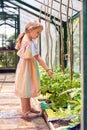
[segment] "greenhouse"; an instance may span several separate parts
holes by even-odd
[[[87,114],[86,110],[87,106],[86,101],[87,103],[87,96],[86,98],[87,90],[86,88],[87,84],[87,79],[86,81],[87,74],[86,70],[87,62],[87,53],[86,49],[87,45],[86,46],[87,40],[87,31],[86,27],[87,19],[87,1],[85,0],[26,0],[0,0],[0,127],[1,130],[61,130],[87,130]],[[40,84],[41,88],[39,90],[41,94],[37,97],[37,101],[40,107],[42,115],[31,120],[24,120],[21,116],[21,106],[19,97],[15,96],[14,92],[14,88],[16,76],[17,67],[21,59],[17,54],[16,44],[18,39],[19,34],[26,34],[25,26],[32,20],[35,20],[39,22],[43,28],[39,37],[35,40],[37,48],[39,52],[38,52],[40,56],[47,65],[43,65],[41,61],[38,65],[40,76]],[[21,75],[18,80],[18,84],[24,85],[25,82],[20,79]],[[25,79],[25,72],[23,72],[18,75],[23,74],[23,79]],[[33,84],[39,81],[32,80]],[[33,71],[33,67],[31,67],[31,74]],[[32,57],[37,59],[37,55]],[[33,73],[36,73],[35,69]],[[29,74],[28,76],[33,77]],[[30,81],[28,81],[29,86]],[[30,58],[28,61],[30,62]],[[50,76],[52,73],[52,77]],[[29,87],[27,90],[29,91]]]

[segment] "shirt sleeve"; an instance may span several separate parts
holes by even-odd
[[[18,50],[17,55],[22,58],[25,59],[30,59],[32,56],[30,50],[30,45],[26,46],[20,47],[22,48]]]
[[[38,55],[39,53],[37,44],[33,41],[32,44],[31,48],[32,52],[32,56]]]

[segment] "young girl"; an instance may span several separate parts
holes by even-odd
[[[40,65],[44,68],[50,77],[52,77],[53,73],[48,67],[39,55],[37,46],[34,41],[39,36],[43,29],[43,27],[40,22],[34,21],[30,21],[25,27],[25,32],[19,35],[17,39],[16,49],[18,50],[17,54],[20,58],[19,62],[17,66],[16,74],[15,87],[15,91],[16,95],[20,97],[21,98],[21,102],[22,112],[24,117],[31,117],[36,116],[36,115],[38,111],[32,110],[30,104],[30,98],[38,96],[38,91],[40,87],[40,80],[38,66],[37,61],[38,61]]]

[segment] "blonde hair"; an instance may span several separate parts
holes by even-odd
[[[43,31],[43,27],[41,23],[35,20],[33,20],[31,21],[30,22],[26,24],[25,28],[25,32],[20,34],[19,35],[17,39],[17,43],[15,48],[19,50],[21,46],[21,42],[24,35],[24,34],[29,32],[29,30],[31,30],[41,27]]]
[[[25,27],[25,32],[27,33],[29,30],[39,28],[37,27],[42,27],[43,30],[43,27],[41,23],[36,21],[36,20],[33,21],[31,21],[28,23],[27,24]]]

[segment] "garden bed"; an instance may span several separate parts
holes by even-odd
[[[59,130],[60,127],[60,130],[79,130],[80,128],[80,119],[81,101],[81,95],[80,78],[80,74],[75,72],[73,72],[73,78],[71,82],[70,77],[70,73],[68,68],[67,67],[64,71],[64,72],[60,69],[54,69],[55,74],[54,74],[53,78],[51,78],[44,72],[42,72],[41,79],[41,89],[40,89],[42,96],[46,97],[44,98],[44,100],[46,102],[41,104],[43,110],[43,114],[45,119],[47,122],[52,128],[51,130]],[[63,129],[64,126],[67,129]]]
[[[51,130],[80,130],[80,124],[75,125],[71,126],[73,125],[70,125],[71,121],[71,118],[76,118],[74,116],[64,115],[64,113],[61,117],[61,112],[59,116],[56,112],[54,112],[50,109],[49,109],[48,105],[44,102],[42,100],[41,104],[43,115],[44,118],[48,125],[50,129]]]
[[[53,118],[53,120],[51,119],[50,121],[48,118],[46,111],[43,111],[43,116],[48,125],[50,129],[51,130],[80,130],[80,124],[79,124],[75,126],[70,126],[69,122],[70,124],[70,120],[59,119],[55,118],[57,119]]]
[[[52,119],[49,121],[48,117],[46,112],[44,110],[43,114],[44,118],[46,121],[50,129],[51,130],[55,130],[61,127],[66,127],[64,126],[68,127],[69,123],[69,121],[62,120],[58,119],[53,119],[52,121]]]

